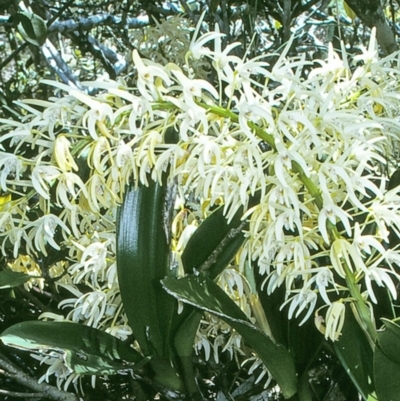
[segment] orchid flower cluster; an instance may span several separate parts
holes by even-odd
[[[36,277],[28,285],[44,288],[45,282],[37,277],[44,273],[37,262],[52,252],[68,249],[67,258],[47,267],[49,276],[71,293],[71,298],[61,301],[60,308],[70,307],[67,317],[45,313],[42,318],[70,320],[101,328],[123,339],[131,333],[122,310],[117,281],[115,255],[115,216],[127,185],[159,180],[168,170],[170,183],[178,183],[179,192],[173,229],[173,251],[177,261],[191,234],[214,205],[223,205],[228,221],[242,208],[246,239],[236,258],[220,276],[220,284],[254,322],[258,319],[250,305],[248,270],[258,271],[265,279],[261,290],[271,293],[284,285],[286,296],[281,307],[301,324],[313,316],[317,327],[329,340],[338,340],[344,321],[345,303],[352,303],[367,332],[373,337],[371,303],[377,303],[374,287],[385,286],[395,300],[399,278],[400,252],[389,240],[390,233],[400,234],[400,199],[396,188],[388,190],[388,178],[396,166],[396,149],[400,132],[399,113],[400,108],[398,54],[379,60],[374,33],[368,48],[350,61],[343,45],[340,57],[330,45],[327,59],[313,66],[303,57],[288,57],[292,40],[270,65],[267,58],[240,59],[232,51],[239,43],[221,49],[222,34],[217,30],[199,37],[196,31],[183,65],[170,63],[163,65],[142,58],[137,51],[133,51],[133,62],[137,72],[135,87],[129,88],[124,80],[85,83],[102,91],[95,97],[58,82],[44,81],[61,91],[48,100],[25,100],[21,105],[27,112],[22,122],[1,119],[0,187],[3,194],[0,212],[0,242],[3,255],[8,258],[11,269],[30,273]],[[215,349],[224,347],[213,327],[219,323],[213,318],[200,328],[196,347],[210,353],[209,335],[216,338]],[[198,78],[191,61],[208,60],[216,71],[216,84]],[[233,332],[225,348],[241,350],[240,338]],[[176,141],[167,140],[167,132],[172,129],[178,136]],[[82,294],[78,284],[85,284],[91,291]],[[22,255],[33,263],[21,264]],[[204,45],[212,41],[214,51]]]

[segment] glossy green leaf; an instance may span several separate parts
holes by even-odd
[[[9,270],[3,270],[5,271],[0,271],[0,289],[15,287],[23,284],[27,282],[34,277],[30,275],[20,272],[16,272]]]
[[[183,383],[176,370],[171,364],[173,357],[173,342],[172,335],[177,308],[177,301],[162,289],[160,281],[164,277],[175,273],[169,267],[169,254],[168,231],[170,227],[168,208],[170,198],[168,188],[165,181],[162,185],[149,179],[149,186],[140,185],[136,188],[132,187],[127,189],[123,203],[120,208],[117,219],[117,268],[119,285],[121,296],[129,324],[142,351],[145,355],[152,356],[151,365],[154,371],[154,381],[163,386],[178,391],[184,391]]]
[[[345,370],[364,399],[368,399],[368,395],[371,391],[371,381],[373,373],[373,352],[365,335],[350,309],[348,309],[346,315],[345,322],[339,340],[333,343],[334,349],[339,359]]]
[[[58,350],[66,354],[65,362],[75,373],[96,375],[105,374],[114,374],[121,370],[141,368],[149,359],[143,357],[129,345],[115,337],[100,330],[77,323],[65,322],[27,321],[9,327],[0,336],[0,340],[6,345],[22,349],[39,351]]]
[[[218,316],[232,326],[242,336],[244,340],[260,357],[280,387],[285,398],[289,398],[297,392],[297,379],[293,360],[286,348],[273,342],[269,337],[250,322],[244,313],[217,284],[207,277],[201,275],[194,277],[189,276],[179,279],[168,277],[162,281],[163,285],[167,292],[181,301]]]
[[[223,205],[208,216],[194,233],[187,244],[181,258],[186,274],[193,274],[193,271],[208,271],[209,277],[213,279],[218,276],[221,272],[229,263],[235,255],[244,241],[244,236],[242,232],[243,224],[241,220],[242,213],[242,209],[239,210],[229,223],[223,213]]]
[[[164,226],[164,209],[167,192],[167,186],[149,180],[149,186],[140,185],[136,188],[132,187],[127,190],[117,218],[117,268],[120,291],[126,314],[134,335],[145,355],[150,355],[154,354],[163,355],[166,340],[162,325],[168,325],[162,319],[171,319],[169,310],[163,310],[163,314],[159,311],[163,306],[166,295],[159,286],[159,281],[166,276],[169,268],[169,247]]]
[[[395,401],[399,399],[400,389],[400,326],[393,321],[382,319],[385,324],[385,329],[378,332],[378,343],[376,344],[374,356],[374,379],[376,395],[379,401]]]

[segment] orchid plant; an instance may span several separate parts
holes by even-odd
[[[397,243],[400,232],[400,199],[396,179],[398,138],[400,133],[398,53],[380,60],[373,31],[368,49],[350,59],[343,45],[339,54],[330,45],[327,59],[312,64],[301,57],[289,57],[291,40],[270,66],[270,55],[250,60],[237,58],[232,52],[237,44],[222,49],[219,30],[200,36],[197,29],[183,64],[160,64],[143,58],[134,50],[133,60],[137,73],[134,87],[129,87],[124,80],[85,83],[102,91],[94,97],[58,82],[43,81],[57,90],[57,96],[47,100],[24,100],[21,105],[26,112],[21,122],[1,120],[0,185],[2,192],[0,241],[2,252],[8,261],[5,287],[23,284],[43,291],[47,279],[71,295],[59,304],[60,314],[42,313],[41,322],[25,322],[7,329],[0,337],[5,344],[46,352],[39,357],[51,365],[45,379],[54,372],[60,384],[75,381],[80,374],[108,374],[151,366],[157,384],[171,392],[200,396],[191,362],[193,350],[217,361],[222,349],[247,359],[250,373],[259,368],[257,380],[276,380],[285,398],[311,400],[308,371],[298,360],[298,355],[276,324],[276,313],[292,327],[312,324],[317,344],[330,344],[362,397],[377,395],[381,401],[391,399],[384,372],[390,348],[400,343],[400,328],[395,307],[378,315],[377,307],[383,297],[393,307],[398,294],[400,255]],[[62,321],[79,323],[82,339],[102,331],[103,353],[95,350],[88,360],[76,353],[89,352],[87,343],[77,351],[71,343],[50,341],[44,332]],[[201,60],[215,69],[216,83],[198,77],[192,63]],[[42,260],[61,249],[67,252],[44,271]],[[370,361],[358,371],[359,355],[370,355]],[[363,336],[358,350],[353,347],[354,336]],[[400,373],[398,357],[390,361]],[[64,351],[63,363],[54,349]],[[82,292],[80,283],[91,290]],[[204,46],[212,41],[214,50]]]

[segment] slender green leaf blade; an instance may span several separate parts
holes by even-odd
[[[297,379],[293,360],[286,348],[273,342],[269,337],[258,329],[249,321],[244,313],[229,297],[220,287],[209,278],[202,276],[189,276],[179,279],[168,277],[162,281],[164,287],[166,291],[181,301],[189,304],[220,317],[232,326],[243,338],[246,343],[257,353],[271,373],[279,385],[285,397],[289,398],[297,392]]]
[[[85,374],[114,374],[121,370],[140,368],[147,360],[127,344],[115,337],[98,329],[76,323],[66,322],[27,321],[11,326],[0,335],[0,340],[6,345],[21,349],[41,351],[48,350],[59,350],[66,354],[66,365],[76,373]]]
[[[241,210],[236,214],[229,224],[223,213],[223,207],[220,207],[206,218],[190,239],[182,256],[182,261],[185,271],[191,273],[196,270],[206,270],[210,278],[215,279],[221,272],[231,261],[244,241],[244,236],[242,232],[241,214]],[[175,351],[179,358],[183,376],[188,392],[193,396],[198,392],[192,360],[193,350],[193,344],[202,315],[202,312],[187,305],[183,314],[175,317],[175,321],[178,328],[175,333],[174,338]],[[192,310],[192,313],[186,314],[188,310]]]
[[[27,282],[34,277],[30,275],[20,272],[16,272],[9,270],[5,270],[0,272],[0,289],[15,287],[23,284]]]

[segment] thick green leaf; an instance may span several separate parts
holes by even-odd
[[[333,343],[334,349],[344,369],[348,374],[362,396],[366,400],[372,389],[370,384],[373,374],[373,352],[365,335],[359,324],[357,322],[351,310],[347,310],[345,322],[339,340]]]
[[[6,345],[22,349],[39,351],[48,350],[59,350],[66,354],[66,365],[76,373],[85,374],[114,374],[121,370],[140,368],[148,359],[143,357],[136,351],[124,342],[113,336],[100,330],[77,323],[65,322],[27,321],[11,326],[0,335],[1,341]]]
[[[400,389],[400,326],[394,322],[385,319],[381,319],[385,322],[386,329],[378,332],[378,343],[376,344],[374,356],[374,376],[375,390],[379,401],[395,401],[399,399]]]
[[[21,285],[27,282],[34,277],[30,275],[20,272],[16,272],[9,270],[5,270],[0,272],[0,289],[14,287]]]
[[[124,201],[120,208],[117,220],[117,268],[120,291],[126,314],[134,335],[145,355],[150,355],[154,354],[163,355],[167,333],[165,328],[168,324],[164,319],[171,320],[171,312],[167,310],[170,306],[165,294],[159,286],[159,281],[167,275],[169,268],[169,247],[164,226],[164,209],[167,192],[167,186],[150,180],[148,187],[141,185],[137,188],[132,187],[127,189]]]
[[[258,354],[277,382],[281,389],[285,398],[289,398],[297,392],[297,379],[293,360],[286,348],[273,342],[270,338],[250,322],[244,313],[217,284],[207,277],[201,275],[194,277],[186,277],[179,279],[169,277],[162,280],[163,285],[167,292],[181,301],[189,304],[220,317],[233,327],[243,338],[246,343]]]
[[[163,386],[176,391],[184,391],[184,385],[176,370],[171,364],[173,357],[173,344],[172,333],[175,325],[173,320],[177,310],[177,301],[162,289],[160,281],[164,277],[175,273],[169,266],[169,253],[168,232],[170,225],[168,218],[170,214],[165,206],[171,204],[168,188],[165,182],[161,185],[149,179],[149,186],[140,185],[136,188],[132,187],[127,189],[123,203],[120,208],[117,219],[117,268],[120,291],[126,314],[134,335],[145,355],[152,356],[151,365],[155,373],[154,381]]]
[[[244,241],[244,236],[242,232],[242,225],[245,223],[241,223],[242,209],[239,210],[229,223],[223,213],[223,206],[221,206],[206,218],[195,232],[188,242],[182,255],[182,263],[187,274],[192,274],[194,270],[202,271],[207,270],[211,279],[217,277],[233,258]]]

